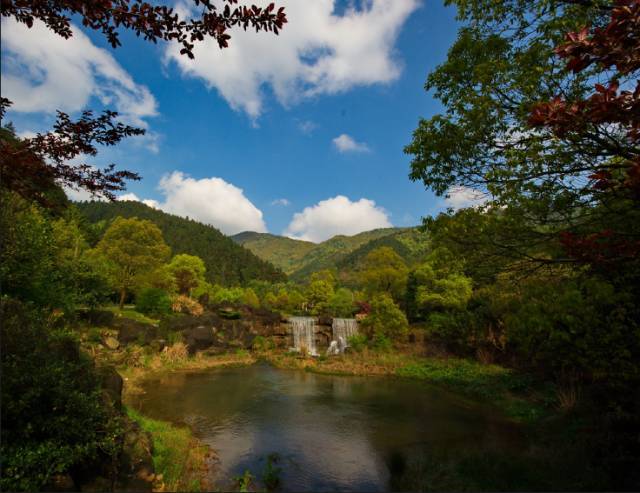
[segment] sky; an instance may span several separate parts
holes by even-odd
[[[15,102],[5,121],[12,121],[20,136],[27,137],[50,129],[57,108],[75,115],[84,109],[116,109],[123,121],[146,129],[147,134],[103,150],[91,163],[100,166],[110,163],[142,174],[141,182],[131,182],[120,198],[141,201],[171,213],[192,218],[217,227],[227,235],[247,230],[278,234],[318,242],[337,234],[352,234],[380,227],[410,226],[450,206],[456,209],[474,202],[472,190],[452,189],[449,198],[439,197],[408,179],[411,157],[403,152],[420,120],[442,111],[440,103],[423,88],[428,73],[444,61],[458,29],[453,8],[444,8],[442,0],[281,0],[275,4],[285,6],[289,21],[279,37],[269,33],[232,32],[231,47],[221,51],[212,39],[195,47],[195,62],[178,54],[179,47],[166,43],[151,44],[124,32],[121,47],[113,50],[100,34],[74,25],[74,37],[65,41],[37,22],[31,30],[8,19],[2,19],[2,95]],[[187,16],[191,10],[186,0],[174,3]],[[68,195],[76,200],[88,198],[86,193],[69,190]]]

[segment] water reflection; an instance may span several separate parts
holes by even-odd
[[[203,373],[176,373],[148,383],[144,395],[132,404],[151,417],[190,426],[197,436],[217,451],[220,459],[217,475],[219,487],[229,487],[231,478],[249,470],[259,478],[268,455],[275,452],[281,457],[281,489],[287,491],[388,491],[394,477],[403,474],[408,456],[430,450],[461,451],[470,449],[507,451],[518,446],[521,438],[517,429],[496,417],[488,410],[418,382],[398,379],[327,376],[303,372],[277,370],[265,364],[246,368],[236,368]]]

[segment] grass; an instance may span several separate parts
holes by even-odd
[[[166,422],[151,419],[130,408],[126,409],[128,417],[139,424],[143,431],[150,433],[153,441],[152,458],[156,475],[162,475],[163,486],[160,491],[204,491],[208,489],[209,485],[207,480],[209,449],[195,438],[187,428],[180,428]]]
[[[121,311],[118,306],[113,306],[105,307],[105,309],[114,313],[117,317],[121,317],[148,324],[157,325],[160,321],[157,319],[151,318],[141,313],[136,311],[132,305],[126,305]]]

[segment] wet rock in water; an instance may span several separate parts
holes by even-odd
[[[109,336],[104,339],[103,343],[107,348],[112,350],[116,350],[120,347],[120,343],[116,338]]]
[[[155,326],[132,320],[130,319],[122,318],[115,321],[113,326],[119,330],[118,335],[118,339],[121,344],[137,343],[143,345],[148,344],[157,337],[158,330]]]

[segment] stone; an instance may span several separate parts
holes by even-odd
[[[122,399],[123,379],[114,367],[110,366],[104,366],[96,369],[98,375],[100,380],[101,386],[105,393],[107,394],[115,408],[121,409],[122,405]]]
[[[199,326],[183,330],[182,334],[190,355],[193,355],[196,351],[206,349],[212,346],[216,341],[214,334],[212,329],[204,326]]]
[[[125,318],[120,318],[114,322],[113,326],[118,329],[118,339],[121,344],[137,343],[141,345],[149,344],[151,341],[157,337],[158,330],[155,326]]]

